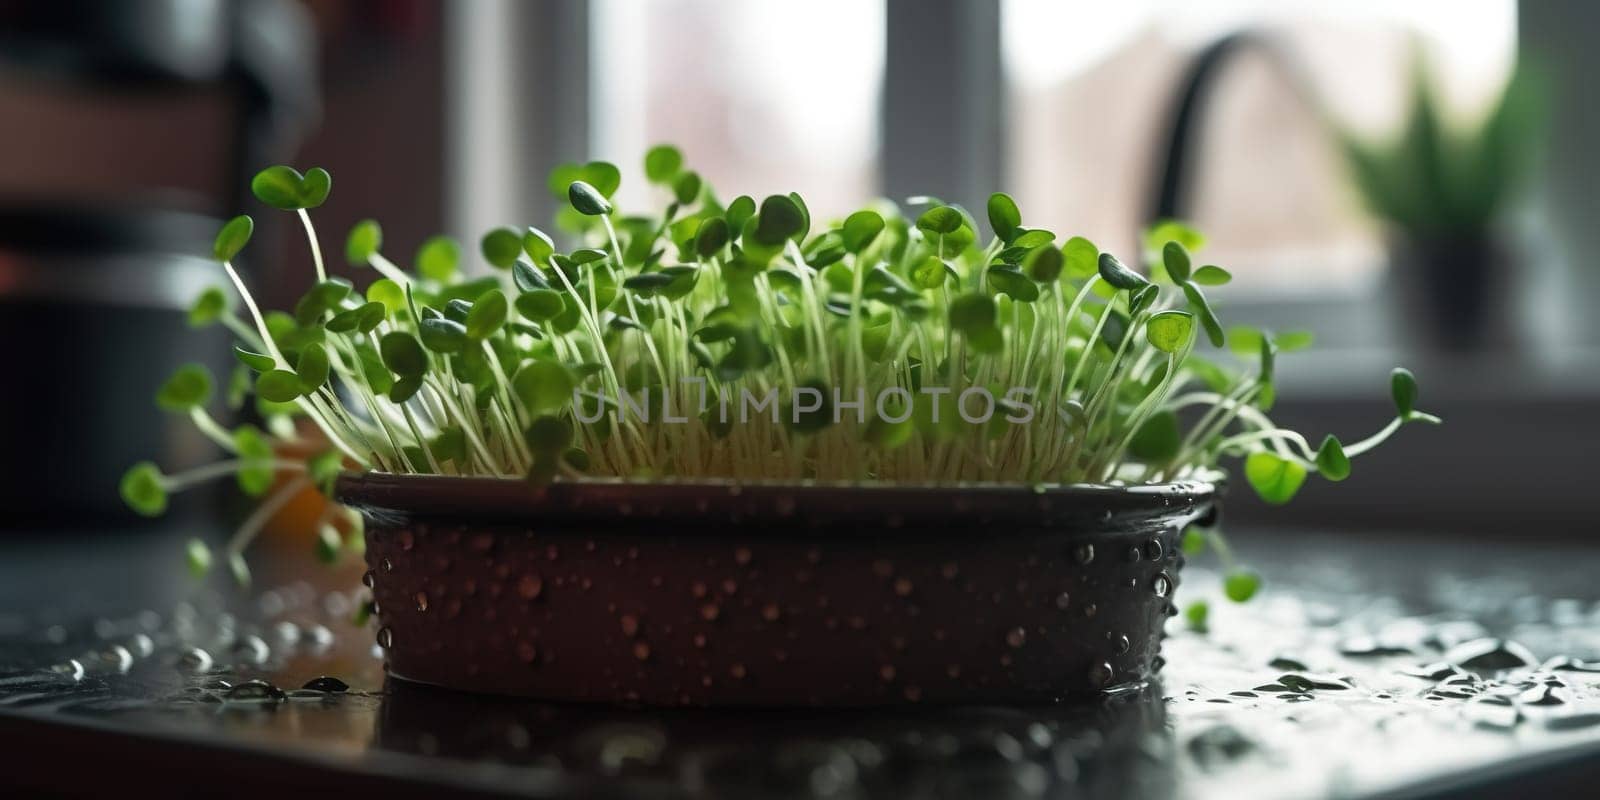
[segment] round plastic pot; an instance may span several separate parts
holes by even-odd
[[[368,572],[390,674],[402,679],[458,689],[561,700],[667,706],[860,706],[917,703],[1039,703],[1141,687],[1159,667],[1159,651],[1182,561],[1178,540],[1185,525],[1214,512],[1219,489],[1201,481],[1135,487],[967,485],[931,487],[888,485],[572,482],[539,487],[517,480],[373,474],[340,478],[337,497],[365,515]]]

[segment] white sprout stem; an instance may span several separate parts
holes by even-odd
[[[256,507],[249,517],[241,524],[227,543],[226,551],[230,556],[242,554],[263,527],[285,507],[297,494],[310,486],[310,481],[302,476],[289,481]]]
[[[368,259],[368,264],[383,276],[404,288],[410,285],[411,281],[410,277],[388,259],[375,251]]]
[[[1346,457],[1353,458],[1374,448],[1386,440],[1392,435],[1403,425],[1405,420],[1400,417],[1394,417],[1386,426],[1367,438],[1343,448]]]
[[[297,210],[298,215],[303,224],[313,257],[315,268],[319,282],[325,282],[327,277],[319,241],[307,210],[303,208]]]
[[[262,315],[252,295],[230,262],[224,261],[223,268],[235,286],[250,313],[260,335],[263,344],[280,368],[290,369],[292,366],[277,347],[265,323]]]
[[[238,452],[232,437],[202,406],[192,406],[189,411],[189,415],[195,426],[205,435],[224,450],[230,453]]]
[[[236,315],[230,312],[223,314],[220,318],[223,325],[238,338],[258,350],[264,347],[260,336],[245,322]]]
[[[1315,453],[1303,436],[1296,432],[1278,428],[1238,434],[1222,440],[1216,445],[1217,452],[1226,452],[1264,441],[1279,443],[1287,442],[1294,445],[1300,449],[1300,460],[1310,463],[1315,463]]]
[[[269,467],[276,471],[303,472],[307,469],[303,462],[275,459],[230,459],[209,464],[179,473],[162,477],[161,484],[166,491],[177,492],[208,481],[234,474],[248,468]]]

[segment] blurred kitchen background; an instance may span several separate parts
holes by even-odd
[[[219,220],[245,210],[265,224],[249,252],[249,279],[276,305],[296,298],[312,274],[299,230],[247,197],[247,177],[272,162],[328,168],[335,177],[331,201],[314,215],[332,253],[350,225],[369,215],[384,222],[385,250],[403,259],[439,230],[470,240],[496,224],[546,224],[557,207],[544,176],[558,162],[604,157],[624,167],[623,207],[643,199],[638,161],[649,144],[673,141],[724,196],[799,190],[819,216],[845,212],[872,197],[932,194],[976,208],[996,188],[1016,197],[1026,222],[1134,255],[1141,226],[1167,215],[1194,221],[1211,239],[1203,260],[1232,268],[1237,280],[1218,293],[1225,322],[1315,332],[1315,349],[1285,358],[1277,418],[1318,440],[1325,431],[1357,439],[1389,418],[1388,367],[1403,362],[1420,376],[1423,408],[1446,417],[1443,429],[1409,428],[1336,487],[1313,479],[1291,507],[1268,510],[1237,489],[1228,514],[1242,524],[1497,533],[1525,538],[1573,536],[1593,529],[1591,458],[1600,442],[1600,224],[1600,109],[1590,79],[1600,72],[1600,6],[1584,0],[1124,0],[592,0],[0,0],[0,341],[6,344],[0,424],[5,453],[0,528],[125,524],[114,486],[124,467],[149,456],[174,469],[207,459],[206,446],[149,399],[174,364],[197,359],[227,365],[226,341],[187,331],[183,311],[196,291],[221,279],[206,253]],[[183,497],[178,510],[205,514],[204,500]]]

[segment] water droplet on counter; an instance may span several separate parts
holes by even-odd
[[[180,656],[176,664],[180,670],[191,673],[200,673],[209,671],[213,665],[213,659],[209,653],[202,649],[195,647],[187,650]]]
[[[255,679],[236,684],[224,692],[225,699],[231,702],[255,702],[262,703],[282,701],[285,697],[284,692],[274,685],[263,680]]]
[[[1445,654],[1444,659],[1468,670],[1483,672],[1503,670],[1526,666],[1537,662],[1527,648],[1513,641],[1488,638],[1482,638],[1462,643],[1452,648]]]
[[[1448,662],[1440,661],[1400,670],[1401,673],[1410,676],[1435,681],[1441,681],[1450,677],[1464,674],[1459,667]]]
[[[321,692],[334,693],[348,692],[349,685],[339,678],[328,676],[320,676],[311,679],[302,685],[302,689]]]
[[[1190,739],[1187,745],[1188,752],[1198,763],[1208,768],[1214,768],[1239,759],[1258,749],[1256,743],[1233,726],[1225,724],[1220,724],[1201,732]]]
[[[247,663],[258,665],[266,662],[270,655],[270,651],[265,641],[256,635],[245,635],[234,642],[232,649],[233,654]]]
[[[70,659],[65,662],[51,666],[51,672],[58,675],[64,676],[71,682],[76,683],[82,680],[85,675],[85,669],[82,663],[76,659]]]
[[[1307,693],[1317,690],[1349,690],[1354,689],[1353,684],[1343,678],[1336,676],[1311,673],[1286,673],[1278,678],[1279,684],[1299,693]]]

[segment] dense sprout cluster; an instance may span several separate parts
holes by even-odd
[[[478,243],[485,268],[468,269],[459,243],[441,236],[423,243],[409,272],[384,256],[378,223],[363,220],[347,236],[344,256],[378,275],[362,289],[327,273],[309,211],[324,202],[331,184],[327,171],[272,167],[251,185],[262,203],[298,214],[310,244],[318,280],[291,311],[260,310],[231,263],[251,236],[251,218],[234,218],[218,235],[215,254],[233,287],[207,290],[191,310],[193,324],[223,324],[236,336],[238,367],[227,383],[227,404],[237,410],[252,394],[261,424],[227,429],[208,413],[214,381],[200,366],[184,366],[161,391],[160,406],[187,415],[232,458],[187,474],[166,475],[147,462],[128,472],[122,494],[137,511],[160,514],[170,491],[230,473],[249,494],[267,493],[281,472],[299,475],[262,504],[265,515],[286,490],[327,484],[342,470],[523,477],[539,482],[597,477],[648,480],[717,478],[870,482],[1144,483],[1211,475],[1223,457],[1244,457],[1244,477],[1269,503],[1289,500],[1311,472],[1342,481],[1351,461],[1411,420],[1437,421],[1414,408],[1415,382],[1403,369],[1393,373],[1396,418],[1374,436],[1348,445],[1329,435],[1318,447],[1270,420],[1276,356],[1309,345],[1309,335],[1223,328],[1204,291],[1231,279],[1227,270],[1194,260],[1204,240],[1185,225],[1166,221],[1146,232],[1143,273],[1085,240],[1027,226],[1010,196],[994,194],[981,222],[965,209],[926,197],[875,204],[839,220],[815,220],[798,194],[720,199],[671,146],[649,151],[644,174],[666,204],[659,215],[623,214],[610,201],[621,181],[619,169],[603,161],[557,168],[550,188],[566,201],[557,227],[579,247],[563,251],[538,228],[491,230]],[[308,461],[283,458],[283,444],[301,436],[292,418],[310,421],[327,447]],[[251,520],[228,554],[233,561],[260,519]]]

